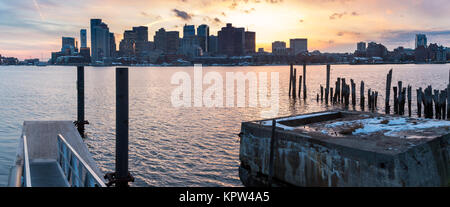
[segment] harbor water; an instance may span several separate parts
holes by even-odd
[[[130,101],[129,122],[130,126],[129,163],[130,170],[136,179],[132,186],[242,186],[238,173],[239,161],[239,134],[241,122],[262,119],[259,113],[267,108],[247,106],[243,107],[173,107],[170,94],[180,85],[171,84],[171,79],[176,72],[188,72],[193,79],[194,67],[130,67],[129,73]],[[17,141],[21,133],[23,120],[76,120],[76,67],[62,66],[35,67],[31,66],[0,66],[0,186],[6,186],[10,167],[13,163],[17,148]],[[114,171],[115,151],[115,67],[85,67],[85,118],[91,123],[86,126],[87,136],[85,142],[102,172],[106,173]],[[362,79],[365,83],[365,91],[370,88],[379,92],[378,101],[378,112],[384,112],[384,99],[386,76],[389,69],[393,69],[392,86],[396,86],[399,80],[403,81],[403,88],[410,84],[413,90],[413,108],[416,104],[416,88],[431,85],[436,89],[445,89],[449,80],[449,65],[332,65],[330,87],[334,87],[336,77],[346,78],[348,84],[352,78],[356,83],[357,95],[359,99],[359,86]],[[226,72],[256,72],[269,72],[279,72],[279,112],[277,116],[285,116],[331,109],[338,106],[328,106],[316,101],[316,94],[320,92],[320,83],[325,87],[326,75],[326,65],[307,66],[306,84],[308,91],[306,100],[300,99],[294,100],[288,97],[289,77],[289,66],[207,67],[203,67],[203,73],[217,72],[223,76],[225,85]],[[302,75],[302,66],[296,66],[298,75]],[[208,84],[204,84],[204,90],[208,88]]]

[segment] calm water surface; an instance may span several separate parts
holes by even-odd
[[[130,169],[136,179],[134,186],[242,186],[238,176],[239,156],[239,140],[237,135],[240,130],[240,122],[261,119],[260,112],[263,108],[244,107],[212,108],[203,107],[177,108],[172,106],[170,94],[177,86],[169,83],[174,72],[183,71],[193,74],[193,67],[130,67]],[[17,139],[21,134],[23,120],[76,120],[76,68],[55,66],[45,67],[31,67],[9,66],[0,68],[0,186],[6,185],[10,168],[13,162],[17,147]],[[87,127],[88,137],[85,141],[103,173],[114,171],[115,121],[115,70],[111,67],[87,67],[85,72],[86,118],[90,123]],[[383,103],[386,75],[389,69],[393,68],[393,86],[401,79],[404,86],[410,83],[413,87],[413,98],[417,87],[424,87],[429,84],[433,84],[433,88],[445,88],[449,78],[449,65],[362,65],[356,66],[341,65],[332,67],[330,87],[334,87],[335,77],[353,78],[357,84],[358,90],[361,79],[365,81],[366,89],[370,88],[380,91],[378,103]],[[320,90],[320,84],[325,85],[325,66],[308,66],[307,77],[308,99],[293,101],[288,98],[289,66],[259,66],[257,67],[204,67],[203,72],[216,71],[225,76],[225,72],[280,72],[280,105],[279,116],[319,111],[329,108],[315,101],[315,96]],[[300,65],[297,70],[302,71]],[[385,110],[379,107],[380,112]]]

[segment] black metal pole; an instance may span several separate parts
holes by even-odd
[[[117,180],[116,187],[127,187],[129,175],[128,170],[128,147],[129,125],[129,105],[128,82],[128,68],[116,68],[116,167],[116,172]]]
[[[84,111],[84,66],[78,66],[77,69],[77,124],[77,128],[80,135],[81,135],[84,139],[85,135],[84,121],[85,123]]]

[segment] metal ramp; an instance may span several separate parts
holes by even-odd
[[[30,170],[32,175],[31,178],[31,185],[34,187],[69,187],[69,183],[66,180],[62,170],[56,160],[47,160],[43,161],[30,161]]]

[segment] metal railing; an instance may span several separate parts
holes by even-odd
[[[23,161],[24,163],[22,175],[22,186],[27,187],[32,187],[31,182],[30,166],[29,159],[28,150],[28,146],[27,139],[25,135],[23,135],[23,146],[24,156]]]
[[[75,187],[106,187],[105,183],[101,179],[81,157],[72,147],[65,139],[60,133],[57,137],[58,153],[57,162],[58,162],[70,186]]]

